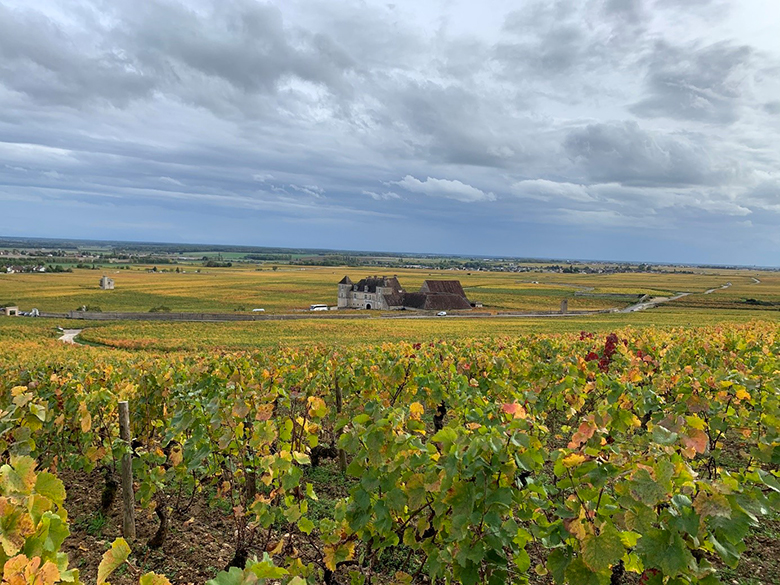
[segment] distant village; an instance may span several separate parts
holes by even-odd
[[[401,268],[446,271],[481,272],[485,271],[523,273],[527,272],[585,274],[650,273],[693,273],[693,266],[683,265],[571,260],[553,262],[529,258],[511,258],[465,257],[365,252],[341,252],[318,250],[216,246],[212,248],[174,244],[137,244],[114,242],[68,242],[48,239],[45,245],[41,245],[42,240],[5,238],[0,238],[0,274],[68,272],[77,269],[99,270],[108,264],[118,269],[129,269],[132,265],[161,266],[170,265],[169,271],[175,271],[176,264],[183,267],[225,268],[237,265],[255,265],[257,270],[276,269],[280,266],[326,266],[371,267],[387,269]],[[695,268],[727,269],[736,267],[728,265],[709,265]],[[161,267],[157,271],[167,271]]]

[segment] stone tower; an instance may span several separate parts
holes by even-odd
[[[339,309],[345,308],[349,307],[350,292],[352,291],[354,284],[348,276],[345,276],[338,284],[338,303],[337,305]]]

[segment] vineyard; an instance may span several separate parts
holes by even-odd
[[[3,584],[79,583],[81,579],[120,583],[164,584],[165,565],[151,551],[170,551],[184,524],[198,523],[202,504],[223,510],[227,521],[221,538],[231,546],[226,565],[214,567],[211,584],[301,583],[524,583],[585,585],[721,583],[748,553],[749,536],[780,512],[780,325],[758,322],[695,328],[656,328],[509,337],[479,341],[400,342],[362,347],[286,347],[260,352],[138,352],[86,347],[61,347],[53,342],[4,341],[0,362],[0,446],[6,463],[0,470],[0,563],[4,565]],[[70,568],[78,553],[65,554],[72,523],[67,513],[71,477],[100,483],[95,513],[105,516],[120,507],[119,461],[132,456],[137,510],[157,520],[152,533],[106,545],[99,567]],[[129,401],[133,442],[119,439],[118,402]],[[758,584],[780,581],[780,566],[774,564],[753,572]]]

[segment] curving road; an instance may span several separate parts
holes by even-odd
[[[82,331],[82,329],[62,329],[63,334],[58,340],[68,344],[80,345],[75,341],[75,337],[79,335]]]

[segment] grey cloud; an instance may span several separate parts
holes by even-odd
[[[135,64],[133,57],[115,47],[101,47],[101,39],[90,45],[85,39],[70,35],[54,21],[35,11],[16,11],[0,5],[0,83],[44,103],[80,106],[84,100],[104,99],[122,107],[130,100],[149,95],[155,85],[155,80]],[[99,36],[106,31],[93,31]]]
[[[631,185],[685,185],[708,184],[720,178],[719,172],[713,169],[708,152],[701,146],[683,136],[673,136],[643,131],[636,122],[596,123],[571,131],[564,140],[564,149],[580,173],[588,180],[600,182],[616,182]]]
[[[769,114],[774,115],[780,114],[780,101],[771,101],[763,104],[763,108],[765,112]]]
[[[281,13],[276,7],[248,0],[229,0],[215,4],[207,14],[198,13],[177,2],[169,0],[149,0],[120,11],[121,24],[113,33],[138,54],[139,60],[158,70],[172,69],[174,74],[179,67],[186,67],[208,76],[220,78],[247,92],[273,91],[284,76],[293,76],[332,88],[344,86],[342,74],[353,65],[352,60],[329,37],[309,33],[301,29],[289,30],[285,28]]]
[[[683,47],[661,41],[657,43],[648,61],[649,72],[646,79],[646,85],[649,95],[631,107],[632,112],[644,117],[664,117],[719,123],[732,123],[738,119],[742,96],[745,91],[746,81],[751,76],[751,61],[754,57],[752,49],[747,45],[735,46],[724,42],[702,47],[694,45]]]
[[[132,100],[149,97],[154,90],[199,105],[218,107],[218,98],[232,97],[241,106],[242,94],[272,94],[288,79],[298,79],[326,88],[328,92],[348,95],[352,89],[346,75],[354,66],[354,61],[328,36],[285,27],[279,10],[272,6],[246,0],[229,0],[217,3],[207,12],[198,12],[175,0],[149,0],[141,3],[110,5],[112,18],[82,22],[90,31],[89,37],[70,30],[33,10],[12,10],[0,6],[0,55],[4,62],[0,69],[0,82],[39,101],[77,107],[102,99],[120,107]],[[83,12],[73,14],[87,20]]]
[[[503,107],[490,97],[465,87],[454,85],[442,85],[431,82],[411,82],[388,99],[387,106],[405,139],[414,145],[416,153],[445,163],[495,167],[505,166],[522,152],[522,141],[508,134],[507,122],[514,126],[511,113],[501,111]]]
[[[609,14],[614,15],[624,20],[635,23],[642,21],[645,17],[644,4],[643,0],[608,0],[605,5],[605,11]]]
[[[578,0],[556,0],[551,2],[538,2],[511,13],[505,19],[504,30],[515,38],[497,42],[495,49],[496,60],[502,64],[507,77],[518,79],[530,73],[543,78],[572,83],[572,79],[559,80],[560,76],[606,68],[621,68],[627,66],[643,48],[645,25],[641,0],[592,0],[585,2]],[[600,13],[606,15],[607,19],[599,18]]]

